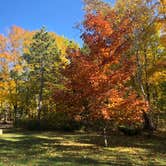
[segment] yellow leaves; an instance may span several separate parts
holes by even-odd
[[[21,65],[17,65],[14,67],[14,71],[19,72],[23,71],[22,70],[22,66]]]
[[[165,46],[166,46],[165,41],[166,43],[166,20],[159,20],[156,24],[156,29],[158,30],[160,34],[159,35],[161,39],[161,43]]]
[[[9,81],[7,84],[10,88],[11,90],[15,89],[16,85],[16,82],[13,80]]]
[[[155,26],[156,32],[157,30],[160,36],[161,34],[161,30],[163,26],[163,22],[157,21],[154,26]]]
[[[13,80],[9,80],[9,79],[3,82],[0,82],[0,100],[1,102],[5,102],[9,100],[11,94],[14,93],[15,93],[16,84]]]
[[[166,0],[160,0],[160,4],[158,9],[159,11],[159,13],[164,14],[166,13]]]
[[[166,80],[166,70],[164,71],[160,71],[156,72],[151,76],[149,80],[150,80],[150,83],[155,84],[159,84],[161,82]]]
[[[35,32],[34,31],[32,32],[26,31],[24,32],[23,41],[23,52],[28,54],[29,52],[29,48],[30,44],[32,41],[33,36]]]
[[[165,48],[166,46],[166,31],[162,33],[160,39],[161,43]]]
[[[71,41],[70,41],[66,38],[62,36],[57,35],[56,33],[50,32],[49,34],[55,39],[58,50],[60,50],[61,59],[64,64],[68,61],[66,57],[66,54],[68,47],[73,48],[79,48],[79,46],[75,43]]]
[[[29,32],[25,33],[26,31],[19,27],[15,26],[13,26],[10,30],[10,31],[7,37],[5,38],[4,36],[0,35],[0,68],[3,72],[0,73],[0,79],[1,77],[0,84],[0,98],[1,102],[6,103],[7,101],[10,105],[15,99],[16,101],[15,97],[12,98],[14,99],[11,99],[11,96],[16,96],[17,96],[16,83],[17,85],[18,81],[17,82],[13,79],[11,77],[11,71],[17,73],[15,74],[20,74],[18,73],[22,72],[22,55],[24,44],[23,45],[24,38],[28,38]],[[26,40],[29,42],[31,41]]]
[[[0,82],[0,88],[5,90],[5,92],[8,88],[9,89],[11,90],[14,89],[16,85],[15,81],[11,80],[8,80],[4,82]]]

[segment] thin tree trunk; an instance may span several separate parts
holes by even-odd
[[[108,147],[108,142],[107,138],[106,127],[104,127],[103,132],[104,139],[104,143],[105,147]]]
[[[38,118],[40,121],[41,116],[42,106],[43,94],[44,80],[44,70],[42,66],[41,71],[40,84],[39,96],[38,101]]]
[[[16,126],[17,123],[17,105],[14,105],[14,122]]]
[[[148,81],[148,73],[147,69],[148,61],[146,51],[146,49],[144,49],[144,57],[145,63],[144,67],[145,75],[145,82],[146,96],[146,100],[148,101],[149,107],[151,105],[150,96],[150,87]]]
[[[137,52],[136,56],[137,60],[137,64],[138,70],[137,75],[138,83],[142,92],[142,93],[144,97],[145,102],[147,102],[148,103],[149,111],[151,111],[150,104],[150,95],[147,95],[147,92],[149,92],[149,88],[148,90],[149,87],[147,86],[146,92],[145,92],[142,80],[142,67],[140,63],[138,52]],[[144,125],[144,129],[145,129],[150,133],[148,134],[152,135],[154,129],[154,125],[152,121],[152,120],[147,113],[143,111]]]

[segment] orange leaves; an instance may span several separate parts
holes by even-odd
[[[131,122],[141,121],[142,117],[142,109],[146,111],[146,106],[144,102],[135,94],[132,89],[126,88],[126,83],[130,80],[134,73],[136,68],[135,65],[135,59],[131,57],[126,55],[126,51],[130,49],[130,34],[132,31],[133,26],[128,18],[124,18],[118,22],[115,21],[118,17],[113,11],[109,11],[108,15],[103,15],[100,13],[87,15],[83,25],[85,30],[82,36],[83,40],[90,50],[88,55],[81,52],[77,49],[72,49],[68,50],[69,58],[70,63],[67,66],[63,71],[63,73],[66,78],[64,81],[65,86],[67,90],[61,91],[60,95],[56,95],[56,100],[57,102],[66,104],[70,111],[74,113],[72,114],[78,116],[82,115],[84,119],[85,118],[90,117],[96,119],[102,118],[115,120],[120,123],[127,123]],[[57,98],[59,96],[63,97],[60,99]]]
[[[6,38],[2,35],[0,35],[0,53],[1,53],[5,50],[6,46]]]
[[[112,27],[108,21],[107,22],[108,17],[106,17],[102,14],[100,13],[96,15],[90,14],[89,13],[86,17],[86,21],[85,19],[84,24],[86,28],[86,30],[91,31],[96,31],[96,32],[101,34],[102,36],[106,36],[110,35],[113,31],[113,25]],[[102,24],[102,28],[101,26]]]
[[[18,48],[23,41],[24,31],[22,28],[15,26],[14,25],[11,29],[10,33],[9,34],[9,42],[11,43],[12,47],[17,48]]]
[[[141,122],[142,120],[142,110],[146,111],[146,106],[144,102],[138,98],[137,99],[137,95],[133,92],[129,92],[131,93],[126,97],[124,97],[124,96],[121,92],[116,90],[113,90],[109,93],[111,93],[111,95],[109,98],[108,111],[110,115],[110,116],[106,117],[110,119],[116,119],[120,123],[124,123]]]
[[[22,57],[24,48],[24,44],[25,34],[28,34],[28,32],[27,32],[21,28],[16,26],[13,26],[10,30],[8,36],[6,37],[0,35],[0,97],[0,102],[5,103],[11,104],[16,100],[18,84],[22,81],[17,78],[14,77],[17,77],[23,70],[23,64]]]
[[[101,14],[96,15],[90,14],[86,15],[86,18],[84,22],[84,27],[86,31],[82,35],[83,40],[84,38],[85,43],[89,45],[90,46],[94,46],[92,45],[98,44],[102,41],[101,38],[102,36],[103,38],[111,35],[113,31],[113,24],[111,24],[107,21],[107,17],[106,17],[100,13]]]
[[[115,20],[119,17],[112,11],[111,11],[105,16],[100,13],[95,15],[91,14],[87,14],[86,19],[84,22],[84,25],[85,31],[82,35],[83,41],[87,44],[90,49],[92,54],[91,58],[98,59],[104,64],[108,61],[112,61],[112,58],[115,62],[120,60],[116,58],[120,56],[118,55],[125,51],[130,47],[129,39],[129,35],[132,31],[132,25],[131,21],[127,18],[123,18],[118,24]],[[116,54],[116,57],[115,57],[115,53]]]

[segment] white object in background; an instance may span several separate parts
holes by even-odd
[[[2,135],[3,134],[3,130],[1,128],[0,130],[0,135]]]

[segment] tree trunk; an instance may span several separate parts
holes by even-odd
[[[106,127],[104,127],[103,131],[104,143],[105,147],[108,147],[108,142],[107,138]]]
[[[148,65],[147,53],[145,48],[144,51],[144,59],[145,63],[144,66],[145,78],[145,82],[146,96],[146,100],[148,101],[149,105],[151,105],[150,96],[150,87],[148,81],[149,83],[148,78],[148,73],[147,66],[148,68],[147,64]]]
[[[41,71],[40,84],[39,96],[38,101],[38,118],[40,121],[41,116],[42,106],[43,94],[44,80],[44,70],[42,66]]]
[[[17,105],[14,105],[14,123],[16,126],[17,122]]]
[[[140,63],[139,57],[137,52],[136,56],[137,60],[137,64],[138,70],[137,75],[138,83],[140,87],[142,93],[144,97],[145,102],[149,103],[148,104],[149,110],[151,113],[152,111],[150,107],[150,97],[149,86],[147,80],[147,71],[146,67],[148,66],[145,66],[145,75],[146,82],[145,84],[146,90],[145,92],[142,80],[142,65]],[[143,111],[144,127],[144,129],[148,131],[150,135],[153,133],[154,129],[155,129],[154,124],[151,118],[147,113]],[[146,64],[144,65],[147,65],[147,61],[146,56],[145,54],[145,59],[146,63],[145,61]]]
[[[147,130],[150,136],[151,135],[152,135],[155,129],[155,126],[150,116],[145,112],[143,112],[144,124],[143,130],[144,128],[145,132]]]

